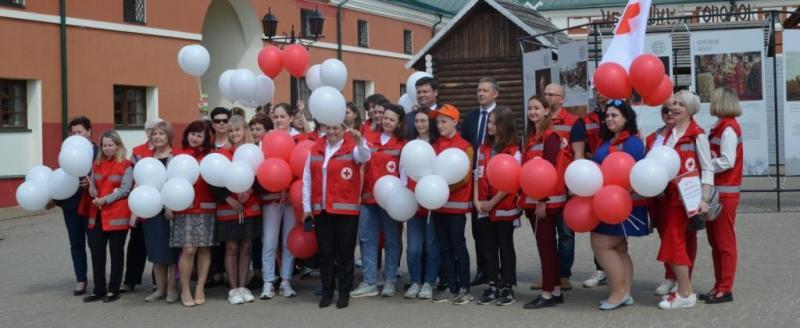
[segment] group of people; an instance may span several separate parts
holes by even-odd
[[[723,211],[715,220],[705,223],[714,260],[716,286],[699,297],[709,304],[731,301],[736,262],[735,221],[743,159],[740,128],[735,118],[741,114],[736,93],[721,87],[712,96],[711,113],[721,119],[708,134],[691,118],[699,110],[700,98],[688,91],[678,91],[661,109],[665,126],[649,136],[640,136],[633,109],[626,100],[607,100],[597,94],[597,107],[582,118],[563,109],[564,90],[559,84],[548,85],[542,94],[527,99],[526,130],[521,143],[513,111],[496,103],[501,89],[492,77],[482,78],[477,85],[478,109],[463,115],[454,105],[438,103],[438,81],[427,76],[416,83],[418,105],[409,111],[377,94],[368,97],[364,106],[369,117],[361,124],[356,106],[349,104],[343,125],[308,127],[302,108],[281,104],[260,109],[248,122],[238,109],[214,108],[207,119],[191,122],[184,130],[179,143],[173,143],[174,129],[169,122],[154,119],[146,124],[147,143],[134,148],[130,160],[118,133],[112,130],[102,133],[91,174],[81,180],[81,189],[71,198],[56,204],[63,209],[77,282],[74,295],[87,294],[85,241],[88,237],[95,287],[83,301],[112,302],[141,283],[146,259],[153,263],[154,291],[144,299],[151,303],[163,298],[189,307],[206,303],[205,285],[227,280],[229,302],[236,305],[257,299],[248,286],[252,276],[263,281],[260,299],[296,296],[291,284],[297,266],[287,245],[289,231],[298,223],[307,231],[314,230],[319,247],[316,256],[305,262],[318,264],[321,281],[319,307],[329,307],[337,293],[336,308],[348,307],[350,298],[396,295],[401,286],[398,281],[404,231],[408,278],[403,297],[440,303],[509,305],[515,303],[516,255],[513,234],[524,216],[530,221],[541,261],[541,279],[530,287],[542,290],[539,296],[523,305],[527,310],[549,307],[564,303],[564,292],[571,289],[571,268],[574,261],[574,236],[561,215],[570,194],[561,177],[554,194],[542,200],[495,190],[484,172],[492,157],[506,153],[522,163],[539,157],[551,163],[562,178],[571,160],[586,158],[600,163],[612,152],[623,151],[640,161],[649,149],[672,146],[681,157],[681,174],[698,171],[704,188],[700,212],[707,213],[713,192],[719,193]],[[247,192],[237,193],[196,180],[194,204],[180,213],[165,209],[155,217],[143,219],[131,214],[126,199],[133,186],[132,169],[141,158],[152,157],[167,165],[174,155],[187,154],[199,160],[213,152],[231,158],[238,145],[258,142],[272,129],[286,131],[297,140],[314,141],[302,175],[302,204],[289,204],[288,191],[268,192],[256,182]],[[601,223],[590,235],[597,270],[584,284],[585,288],[607,283],[611,293],[598,307],[607,311],[635,303],[630,294],[633,277],[633,263],[628,253],[628,238],[647,235],[654,226],[662,240],[657,258],[665,264],[665,279],[655,292],[665,297],[659,306],[665,309],[691,307],[697,302],[690,280],[697,247],[696,231],[705,224],[685,211],[674,181],[662,195],[649,199],[634,196],[634,209],[627,221],[614,225]],[[463,180],[450,185],[450,197],[442,208],[430,211],[421,208],[406,224],[393,220],[377,202],[372,190],[380,177],[394,174],[413,191],[417,182],[408,176],[399,161],[405,142],[418,139],[430,143],[437,154],[454,147],[466,153],[473,167]],[[69,123],[71,134],[92,138],[90,119],[78,117]],[[469,213],[477,271],[471,280],[470,255],[465,234]],[[354,286],[355,248],[359,247],[362,281]],[[470,287],[486,284],[486,290],[475,300]],[[110,278],[106,281],[106,252],[111,256]],[[291,206],[301,206],[303,218],[296,218]]]

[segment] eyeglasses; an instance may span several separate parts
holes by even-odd
[[[661,114],[664,115],[668,114],[670,113],[670,109],[667,107],[662,107],[661,110]]]
[[[543,95],[546,97],[562,97],[562,95],[555,93],[544,93]]]
[[[214,122],[212,123],[219,124],[226,124],[230,121],[227,119],[216,119],[212,120]]]
[[[609,100],[606,105],[608,106],[619,107],[623,105],[624,103],[622,100],[618,99],[611,99],[613,100]]]

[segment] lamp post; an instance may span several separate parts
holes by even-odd
[[[263,32],[268,42],[282,48],[288,44],[299,44],[303,46],[307,49],[315,42],[324,37],[322,33],[324,22],[324,18],[317,8],[307,17],[307,21],[302,21],[301,24],[308,24],[308,34],[302,33],[305,32],[302,27],[297,36],[295,34],[294,24],[291,27],[290,33],[283,36],[276,36],[278,27],[278,19],[271,11],[271,6],[266,14],[262,19],[262,24]],[[298,79],[290,75],[290,100],[292,108],[296,108],[298,97]]]

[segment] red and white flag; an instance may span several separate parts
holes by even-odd
[[[604,54],[601,63],[614,62],[619,64],[628,70],[632,61],[644,52],[644,43],[651,4],[653,0],[629,0],[627,5],[615,28],[615,34],[608,48]]]

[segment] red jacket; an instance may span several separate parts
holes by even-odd
[[[600,126],[603,122],[599,121],[601,120],[597,111],[592,111],[585,116],[584,119],[586,139],[586,144],[588,152],[594,153],[600,146],[604,142],[600,136]]]
[[[191,207],[183,211],[176,212],[177,215],[200,214],[212,214],[216,212],[217,205],[211,192],[209,185],[204,181],[202,177],[198,177],[197,181],[193,185],[195,193],[195,196]],[[186,154],[195,158],[199,163],[205,155],[200,152],[195,148],[187,148],[179,151],[174,155]]]
[[[721,197],[737,197],[740,191],[742,181],[744,156],[743,152],[742,133],[741,128],[737,120],[732,117],[722,117],[717,123],[711,131],[709,136],[711,153],[712,158],[718,157],[721,153],[721,141],[724,130],[728,127],[732,128],[737,136],[736,160],[734,164],[733,168],[715,174],[715,185]]]
[[[681,164],[679,169],[678,176],[682,175],[689,172],[700,171],[700,163],[696,148],[696,140],[697,136],[704,133],[704,130],[692,119],[684,134],[673,147],[679,155]],[[666,192],[666,196],[667,203],[673,206],[683,206],[677,186],[674,180],[669,183]]]
[[[134,164],[140,160],[149,157],[153,157],[156,149],[149,147],[151,146],[146,143],[140,145],[135,147],[132,149],[131,162]]]
[[[92,178],[97,192],[98,198],[106,196],[112,193],[121,186],[124,177],[127,170],[131,168],[131,162],[127,160],[120,162],[113,160],[94,161],[92,169]],[[88,228],[91,229],[95,227],[97,214],[102,212],[101,219],[101,227],[103,231],[120,231],[129,229],[129,221],[131,214],[126,196],[104,205],[101,209],[92,204],[89,210],[89,217]]]
[[[544,146],[546,141],[554,132],[561,138],[560,149],[557,158],[555,167],[558,176],[558,180],[555,193],[547,198],[546,203],[548,209],[554,209],[563,208],[567,200],[567,189],[564,179],[564,175],[568,166],[572,161],[573,157],[567,137],[563,136],[552,129],[546,129],[539,140],[532,136],[529,137],[528,146],[523,158],[523,163],[536,158],[544,158]],[[535,208],[538,200],[526,196],[521,199],[521,207],[526,208]]]
[[[580,120],[580,117],[570,113],[562,108],[559,112],[557,117],[553,118],[552,123],[552,130],[559,134],[563,138],[565,138],[571,144],[571,130],[574,125]]]
[[[315,215],[325,211],[330,214],[349,215],[358,215],[360,207],[360,193],[361,179],[360,166],[353,157],[353,151],[356,145],[355,141],[350,135],[345,135],[341,146],[330,158],[327,166],[323,168],[327,140],[327,136],[318,140],[311,150],[309,161],[312,191],[311,195],[312,211]],[[322,191],[323,170],[327,179],[325,185],[326,189]],[[325,202],[323,205],[323,192],[325,196]]]
[[[477,170],[481,175],[477,178],[478,198],[481,201],[487,201],[493,198],[499,192],[491,186],[488,180],[486,172],[486,168],[490,160],[494,155],[490,145],[482,144],[479,149],[476,162]],[[509,194],[495,205],[489,213],[490,220],[494,222],[501,221],[512,221],[520,216],[521,212],[516,205],[516,194]],[[500,154],[507,154],[513,156],[520,150],[517,144],[506,146]]]
[[[465,184],[456,190],[451,190],[449,199],[442,208],[435,211],[436,212],[458,214],[465,214],[469,212],[472,206],[472,188],[473,180],[471,170],[468,170]],[[451,139],[443,136],[439,138],[433,147],[437,154],[439,154],[449,148],[457,148],[462,150],[469,156],[473,151],[471,144],[462,138],[457,132]],[[468,160],[472,163],[472,157]]]
[[[406,142],[393,136],[390,139],[385,145],[381,145],[381,134],[373,134],[368,135],[366,139],[370,148],[371,154],[371,158],[364,166],[364,183],[362,193],[362,202],[365,204],[377,204],[373,194],[373,188],[378,179],[386,175],[393,175],[399,178],[399,163],[401,151]]]
[[[245,212],[241,213],[232,208],[228,203],[223,201],[217,205],[216,214],[216,221],[230,221],[237,220],[241,218],[261,217],[261,206],[260,201],[254,193],[251,194],[243,204]],[[235,149],[223,149],[216,149],[215,152],[219,153],[225,156],[229,159],[232,159]],[[230,193],[230,197],[238,199],[238,194],[234,193]]]
[[[664,126],[663,126],[659,128],[654,132],[650,134],[646,137],[645,142],[646,150],[648,151],[653,149],[655,145],[654,144],[658,134],[664,133],[663,132],[666,127]]]

